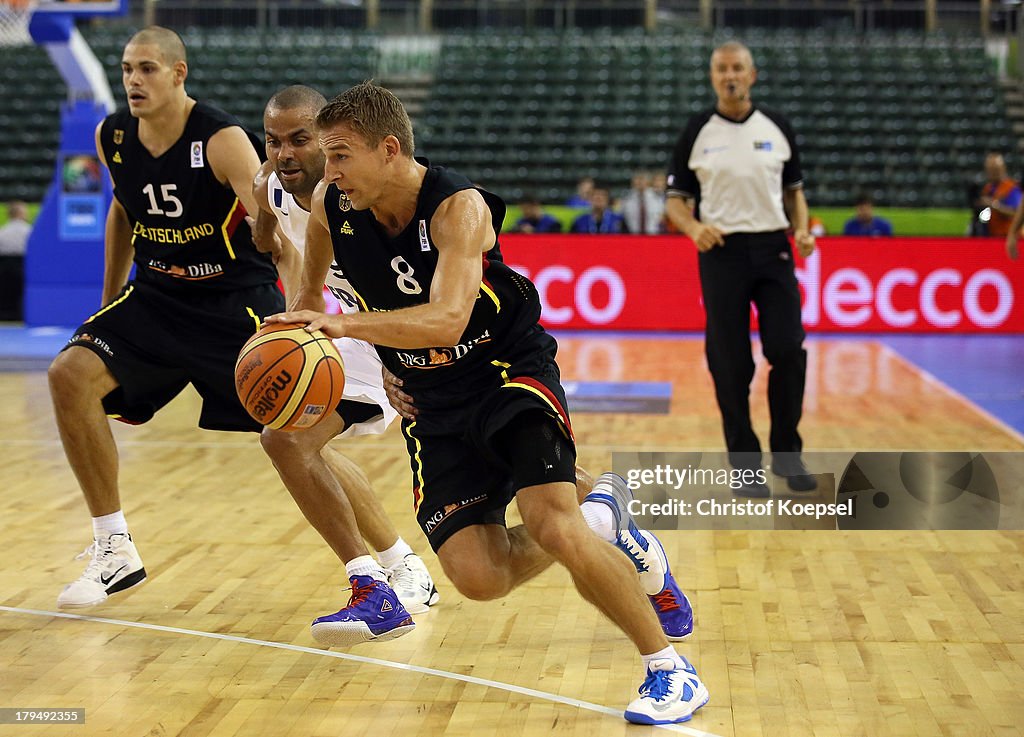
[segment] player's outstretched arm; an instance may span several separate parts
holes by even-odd
[[[269,177],[273,169],[270,161],[263,163],[255,176],[252,185],[253,196],[256,203],[257,209],[249,214],[246,219],[252,231],[253,241],[258,251],[265,253],[270,253],[275,265],[281,257],[282,243],[277,231],[277,222],[269,203]]]
[[[289,312],[267,318],[267,322],[292,322],[307,323],[310,331],[318,329],[333,337],[348,336],[395,348],[419,348],[454,345],[459,342],[471,315],[482,281],[482,254],[493,246],[494,240],[490,212],[480,194],[474,190],[463,190],[451,196],[440,205],[431,220],[431,240],[438,251],[438,261],[431,284],[428,302],[411,307],[387,312],[366,312],[330,316],[307,310]],[[405,277],[410,289],[419,286],[414,273]],[[307,250],[311,244],[307,232]]]
[[[101,298],[101,305],[107,305],[124,286],[127,281],[131,268],[134,250],[131,241],[131,226],[126,212],[116,196],[112,199],[107,215],[105,227],[105,253],[103,286]],[[95,130],[95,143],[98,156],[106,167],[107,164],[100,140],[101,122]]]
[[[298,290],[302,267],[301,256],[296,248],[280,229],[279,224],[269,202],[269,176],[273,169],[269,161],[261,166],[253,181],[252,190],[256,205],[255,216],[247,215],[246,220],[252,232],[253,241],[258,251],[271,254],[272,260],[277,267],[287,300],[291,300]]]

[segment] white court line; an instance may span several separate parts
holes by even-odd
[[[566,697],[551,693],[486,679],[431,668],[368,657],[283,643],[160,625],[51,611],[20,608],[0,605],[0,611],[35,616],[61,618],[149,630],[260,646],[346,660],[371,665],[418,673],[492,688],[617,717],[622,720],[622,710]],[[652,726],[696,737],[721,737],[711,733],[676,724]]]
[[[878,343],[882,350],[890,354],[917,373],[921,375],[924,380],[943,390],[956,400],[966,405],[1011,436],[1020,443],[1024,444],[1024,436],[1019,431],[971,400],[967,397],[938,378],[884,343]]]

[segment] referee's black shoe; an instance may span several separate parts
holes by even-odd
[[[794,453],[786,453],[773,456],[771,470],[776,476],[785,477],[790,490],[796,492],[810,492],[816,490],[818,486],[817,480],[809,471],[798,454]]]
[[[772,496],[769,487],[764,483],[755,479],[755,480],[749,483],[745,483],[739,487],[732,490],[732,492],[735,496],[749,498],[766,498]]]

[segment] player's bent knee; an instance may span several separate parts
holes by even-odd
[[[260,438],[260,443],[267,455],[274,459],[281,458],[286,458],[294,455],[300,451],[299,445],[296,441],[295,434],[287,431],[265,428],[261,431]]]
[[[479,570],[451,572],[446,569],[446,574],[458,591],[467,598],[476,601],[488,601],[497,599],[506,595],[510,590],[504,576],[495,575],[494,571]]]
[[[543,550],[557,560],[563,562],[571,558],[583,542],[582,538],[584,534],[589,535],[586,527],[582,520],[576,520],[565,512],[554,512],[550,514],[536,517],[527,522],[527,528],[531,536]]]
[[[488,563],[490,557],[484,548],[461,548],[453,549],[446,544],[438,552],[438,558],[446,576],[460,593],[468,599],[479,601],[486,601],[499,598],[507,594],[511,588],[511,581],[508,572]]]
[[[85,396],[104,396],[117,385],[102,360],[88,349],[72,347],[58,354],[48,368],[47,376],[51,394],[56,401]]]

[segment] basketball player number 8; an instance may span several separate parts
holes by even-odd
[[[401,256],[397,256],[391,262],[392,269],[398,274],[397,283],[399,290],[406,294],[421,294],[422,288],[418,282],[413,278],[414,271],[410,264]]]
[[[183,212],[183,206],[181,200],[172,194],[176,188],[177,184],[167,184],[161,185],[161,196],[166,206],[171,205],[173,209],[162,210],[158,207],[153,184],[149,183],[143,188],[143,192],[148,196],[150,203],[150,209],[147,210],[147,214],[156,215],[161,215],[167,217],[179,217]]]

